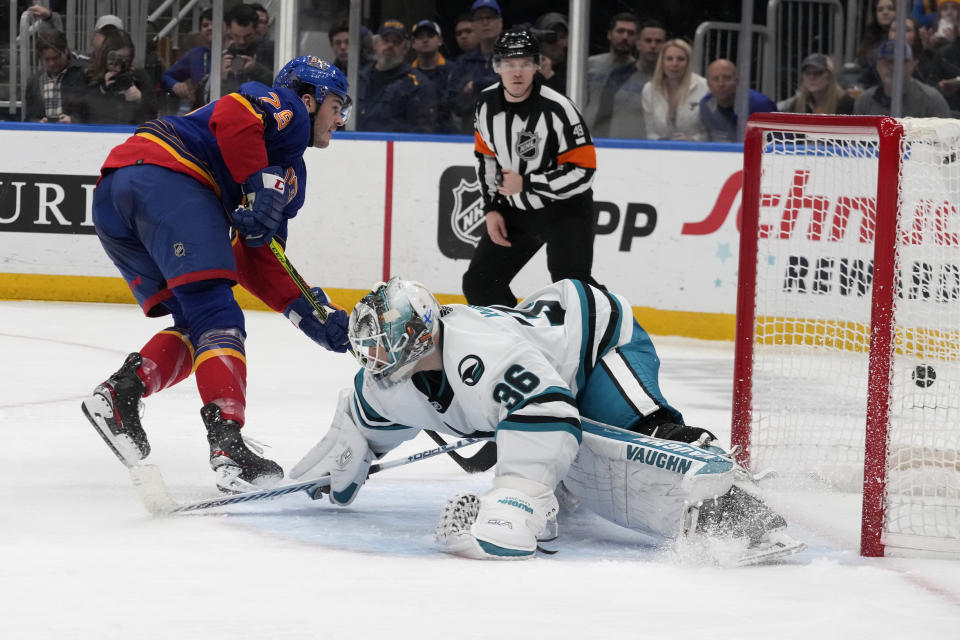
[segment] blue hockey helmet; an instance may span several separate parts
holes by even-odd
[[[329,93],[339,96],[343,102],[342,115],[344,121],[348,120],[352,101],[348,93],[349,89],[348,81],[344,73],[334,65],[315,56],[301,56],[288,61],[277,75],[273,83],[274,88],[289,88],[300,95],[304,92],[304,84],[314,87],[314,95],[318,103],[322,103]]]

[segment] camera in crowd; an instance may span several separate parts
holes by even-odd
[[[226,49],[224,53],[232,56],[230,71],[236,75],[242,73],[246,62],[245,58],[243,56],[248,55],[238,48],[232,45]]]
[[[130,70],[132,61],[130,57],[119,55],[117,51],[109,51],[107,54],[107,65],[108,69],[117,73],[113,77],[113,82],[110,88],[117,91],[122,92],[130,88],[134,83],[133,75]]]

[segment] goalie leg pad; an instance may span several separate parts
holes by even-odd
[[[738,474],[736,465],[729,457],[688,444],[635,434],[618,429],[610,429],[585,421],[582,445],[563,483],[567,490],[580,499],[582,504],[599,515],[620,525],[650,535],[672,538],[682,534],[685,528],[685,517],[689,506],[727,493]]]

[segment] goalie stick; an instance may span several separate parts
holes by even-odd
[[[491,439],[475,453],[471,456],[467,457],[461,455],[452,450],[447,453],[455,462],[459,466],[466,472],[470,474],[483,472],[493,467],[496,462],[497,452],[496,442]],[[445,440],[441,435],[434,431],[428,430],[424,430],[430,438],[439,445],[444,446],[447,444]]]
[[[150,513],[157,516],[203,510],[234,504],[263,500],[303,491],[316,500],[317,492],[329,486],[331,478],[327,475],[312,480],[265,489],[240,493],[179,504],[170,495],[159,469],[156,465],[144,464],[129,467],[130,476],[138,496]],[[450,452],[475,443],[490,440],[490,438],[465,438],[440,447],[415,453],[404,458],[400,458],[371,466],[368,475],[405,465],[421,460]]]

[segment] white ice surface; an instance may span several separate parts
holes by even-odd
[[[777,497],[795,535],[810,548],[778,565],[733,569],[708,566],[585,513],[577,513],[562,527],[558,555],[517,563],[478,562],[443,556],[432,548],[431,529],[447,497],[465,489],[485,489],[490,475],[466,476],[445,456],[373,476],[353,506],[341,509],[297,495],[198,515],[158,518],[148,516],[131,489],[126,472],[79,413],[80,400],[165,322],[144,319],[135,306],[0,301],[0,635],[1,639],[280,638],[634,638],[807,639],[960,638],[960,563],[946,560],[862,559],[857,554],[859,500],[851,496]],[[277,314],[247,313],[248,434],[273,445],[268,454],[288,469],[326,430],[340,388],[350,383],[355,367],[352,359],[319,350]],[[214,495],[196,389],[191,380],[147,400],[145,423],[154,450],[149,460],[159,466],[178,500]],[[729,430],[732,348],[729,344],[654,337],[663,362],[662,389],[691,424],[711,426],[726,440]],[[410,452],[434,446],[422,435],[399,452]]]

